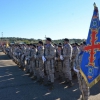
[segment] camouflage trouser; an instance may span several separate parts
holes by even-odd
[[[86,83],[84,79],[83,78],[80,73],[77,73],[78,80],[79,86],[79,88],[81,92],[83,95],[84,100],[88,100],[89,98],[90,93],[89,88]]]
[[[17,57],[18,60],[19,65],[21,61],[21,57],[19,55],[18,58]]]
[[[30,72],[33,72],[34,76],[36,76],[36,69],[35,62],[36,61],[32,60],[30,62]]]
[[[64,60],[63,63],[63,72],[65,76],[65,78],[69,78],[67,79],[72,80],[71,70],[70,65],[70,63],[69,58],[68,60]]]
[[[30,64],[28,62],[30,61],[26,60],[26,62],[27,62],[25,66],[26,70],[26,71],[30,70]]]
[[[39,70],[38,68],[39,76],[43,78],[44,78],[44,65],[42,60],[40,60],[39,59],[38,64]]]
[[[46,73],[48,77],[48,81],[49,80],[52,82],[54,82],[54,60],[52,59],[53,60],[49,60],[45,62],[46,67],[45,65],[46,71]]]
[[[21,66],[25,67],[25,62],[24,55],[22,55],[20,61]]]
[[[58,61],[57,62],[57,69],[56,69],[58,73],[58,76],[63,77],[63,64],[62,63],[64,62]]]
[[[12,57],[12,55],[10,51],[9,52],[9,56]]]

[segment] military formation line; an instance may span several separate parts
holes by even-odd
[[[63,41],[63,43],[55,44],[53,46],[52,41],[52,39],[47,37],[44,45],[42,41],[39,41],[37,45],[31,44],[13,44],[8,46],[10,47],[6,47],[6,45],[3,45],[1,46],[3,51],[11,57],[9,58],[12,58],[14,62],[18,64],[26,73],[29,73],[29,76],[33,79],[31,80],[36,80],[39,84],[43,84],[49,88],[50,90],[54,88],[54,83],[55,79],[57,79],[61,82],[65,82],[63,83],[69,86],[67,87],[72,87],[74,83],[71,81],[73,81],[72,76],[75,74],[77,74],[77,76],[80,90],[82,94],[82,100],[88,100],[89,96],[89,89],[80,73],[77,72],[77,73],[73,70],[73,68],[77,70],[77,71],[80,69],[80,65],[82,58],[82,56],[84,52],[84,48],[86,44],[86,43],[84,40],[83,43],[79,43],[81,44],[75,43],[71,44],[69,43],[69,39],[65,38]],[[47,77],[47,81],[45,82],[44,83],[44,78]],[[55,73],[57,73],[58,77],[56,77]]]

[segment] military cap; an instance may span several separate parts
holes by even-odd
[[[34,47],[36,48],[36,45],[34,43],[33,46]]]
[[[43,45],[43,42],[41,41],[37,42]]]
[[[62,47],[62,44],[60,43],[59,42],[58,47]]]
[[[45,39],[51,42],[53,40],[51,38],[47,38]]]
[[[86,43],[87,42],[83,41],[83,44],[86,45]]]
[[[55,46],[58,46],[56,45],[58,44],[54,43]]]
[[[74,44],[78,46],[78,43],[76,43]]]
[[[69,42],[69,40],[70,39],[66,38],[63,40]]]

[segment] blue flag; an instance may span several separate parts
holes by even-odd
[[[99,14],[98,9],[94,3],[94,8],[93,15],[91,21],[88,35],[85,48],[84,49],[84,53],[82,59],[80,71],[81,74],[85,80],[88,86],[91,87],[95,84],[100,80],[100,27]]]

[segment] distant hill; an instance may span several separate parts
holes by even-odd
[[[34,43],[39,43],[37,42],[41,39],[37,39],[31,38],[32,39],[22,38],[16,37],[18,38],[14,37],[2,37],[4,38],[0,38],[0,41],[8,42],[9,43],[19,43],[17,44],[21,43],[19,44],[23,43],[27,44]],[[76,42],[79,43],[80,43],[86,40],[82,39],[70,39],[70,42],[71,44]],[[53,43],[59,44],[57,43],[63,43],[63,39],[59,39],[57,40],[53,40]],[[45,40],[42,41],[45,42]]]

